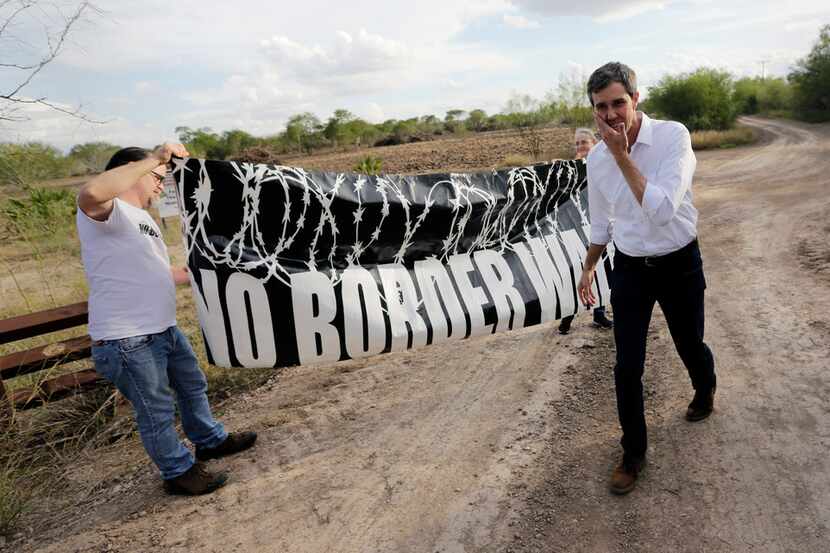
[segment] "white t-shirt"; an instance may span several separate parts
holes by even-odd
[[[175,285],[172,277],[167,249],[158,226],[146,211],[116,198],[111,213],[106,221],[98,221],[91,218],[78,208],[76,220],[81,247],[81,256],[89,284],[89,334],[93,340],[110,340],[161,332],[176,324],[176,306]]]

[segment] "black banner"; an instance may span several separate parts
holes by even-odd
[[[326,173],[281,166],[175,158],[173,172],[182,214],[183,234],[199,317],[211,362],[224,366],[264,367],[314,363],[361,357],[528,326],[574,314],[579,306],[575,287],[586,252],[588,226],[585,163],[580,159],[484,173],[405,176]],[[597,271],[595,291],[601,303],[608,303],[610,263],[607,254]]]

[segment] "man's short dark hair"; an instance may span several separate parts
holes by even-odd
[[[595,70],[591,75],[588,81],[587,88],[588,97],[592,106],[595,104],[591,95],[604,89],[614,82],[622,84],[629,95],[633,97],[637,90],[637,82],[635,72],[628,66],[619,62],[609,62]]]
[[[119,150],[114,154],[106,165],[105,170],[110,170],[120,166],[125,165],[131,162],[140,161],[146,159],[151,155],[151,151],[143,148],[135,147],[129,147]]]

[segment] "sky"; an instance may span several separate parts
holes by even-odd
[[[431,114],[442,117],[449,109],[502,111],[511,95],[527,94],[540,99],[562,79],[589,72],[608,61],[622,61],[636,70],[643,94],[665,75],[692,71],[702,65],[727,70],[738,76],[785,76],[796,61],[808,53],[822,25],[830,23],[830,2],[814,0],[775,2],[748,0],[434,0],[406,1],[377,0],[273,2],[238,1],[217,3],[180,0],[174,3],[151,0],[94,0],[99,12],[90,12],[74,26],[59,55],[20,92],[24,98],[44,98],[69,110],[80,108],[87,117],[104,123],[91,123],[36,105],[20,112],[27,120],[0,124],[0,141],[42,141],[66,151],[74,144],[93,141],[148,147],[176,137],[175,127],[208,128],[216,132],[238,128],[259,136],[279,134],[290,116],[308,110],[324,120],[336,109],[345,109],[372,122]],[[54,0],[47,6],[0,33],[0,63],[27,64],[45,52],[47,32],[79,2]],[[0,68],[0,88],[5,94],[19,82],[20,71]],[[0,21],[7,19],[15,0],[0,7]]]

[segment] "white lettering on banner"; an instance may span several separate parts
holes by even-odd
[[[482,307],[488,304],[488,299],[482,288],[474,286],[470,280],[469,273],[475,271],[469,254],[456,254],[448,257],[448,263],[460,294],[466,306],[469,319],[469,337],[493,333],[490,325],[486,325]]]
[[[494,331],[508,329],[523,328],[525,320],[525,305],[520,293],[514,286],[514,276],[507,262],[498,252],[491,250],[481,250],[474,253],[474,260],[489,292],[497,311],[497,320]]]
[[[291,274],[291,285],[292,303],[297,344],[298,356],[301,364],[317,362],[339,360],[340,354],[339,331],[332,323],[336,315],[337,309],[335,294],[331,282],[321,271],[308,272]],[[315,313],[315,302],[317,308]]]
[[[338,290],[329,276],[319,271],[292,273],[290,284],[298,360],[301,364],[337,361],[345,354],[352,359],[384,352],[388,340],[391,352],[426,346],[431,329],[432,343],[524,327],[526,320],[526,304],[507,259],[496,250],[480,250],[471,254],[457,254],[449,257],[446,266],[434,258],[416,261],[411,273],[401,264],[377,265],[377,274],[361,266],[353,266],[342,272]],[[231,343],[238,363],[246,367],[274,367],[280,359],[266,284],[253,276],[239,272],[231,274],[224,289],[220,290],[216,271],[200,269],[200,286],[191,278],[197,308],[211,357],[216,364],[230,366]],[[539,300],[541,322],[554,320],[559,302],[562,317],[575,313],[574,288],[568,257],[578,273],[587,252],[574,230],[561,233],[564,250],[557,235],[546,235],[513,245],[513,250],[531,285],[523,294],[532,302],[533,289]],[[602,295],[608,292],[607,276],[601,263],[597,271],[596,285]],[[492,301],[497,318],[493,326],[485,323],[484,308]],[[342,328],[338,314],[338,294],[342,294]]]
[[[556,319],[557,296],[558,292],[554,283],[554,275],[558,274],[548,254],[544,243],[538,238],[532,238],[527,242],[513,244],[513,249],[522,264],[525,272],[528,276],[539,300],[540,308],[540,322],[543,323]],[[531,245],[530,251],[527,245]]]
[[[267,292],[259,279],[244,273],[233,273],[228,280],[225,289],[226,302],[236,358],[242,366],[250,368],[272,367],[276,364],[277,356],[272,317]]]
[[[432,342],[434,344],[451,338],[460,339],[466,336],[466,319],[463,308],[456,293],[452,280],[444,265],[435,258],[414,262],[414,271],[425,309],[432,331]]]
[[[189,273],[192,288],[196,302],[197,312],[204,331],[206,343],[211,355],[214,364],[229,367],[230,361],[227,336],[218,287],[216,272],[202,269],[200,273],[201,279],[201,289],[196,285],[193,275]]]
[[[385,347],[386,337],[386,325],[384,319],[380,293],[377,282],[368,270],[358,265],[347,269],[343,272],[341,281],[342,301],[344,311],[343,318],[345,345],[349,357],[354,358],[368,356],[382,352]]]
[[[548,252],[554,263],[556,270],[552,273],[559,292],[560,308],[560,317],[564,317],[576,314],[576,292],[574,282],[574,278],[571,273],[568,260],[563,252],[557,237],[552,234],[544,235],[544,237]]]
[[[412,280],[407,269],[402,264],[385,264],[377,267],[384,291],[391,329],[391,351],[403,351],[409,347],[409,339],[411,334],[411,348],[426,345],[428,336],[426,325],[417,310],[418,304],[418,297]]]
[[[606,258],[613,260],[613,255],[614,249],[613,242],[609,242],[606,246],[605,250],[598,263],[596,268],[595,281],[599,290],[599,294],[598,299],[602,305],[610,305],[610,292],[609,281],[604,262]],[[586,236],[590,236],[590,225],[583,225],[583,231]]]

